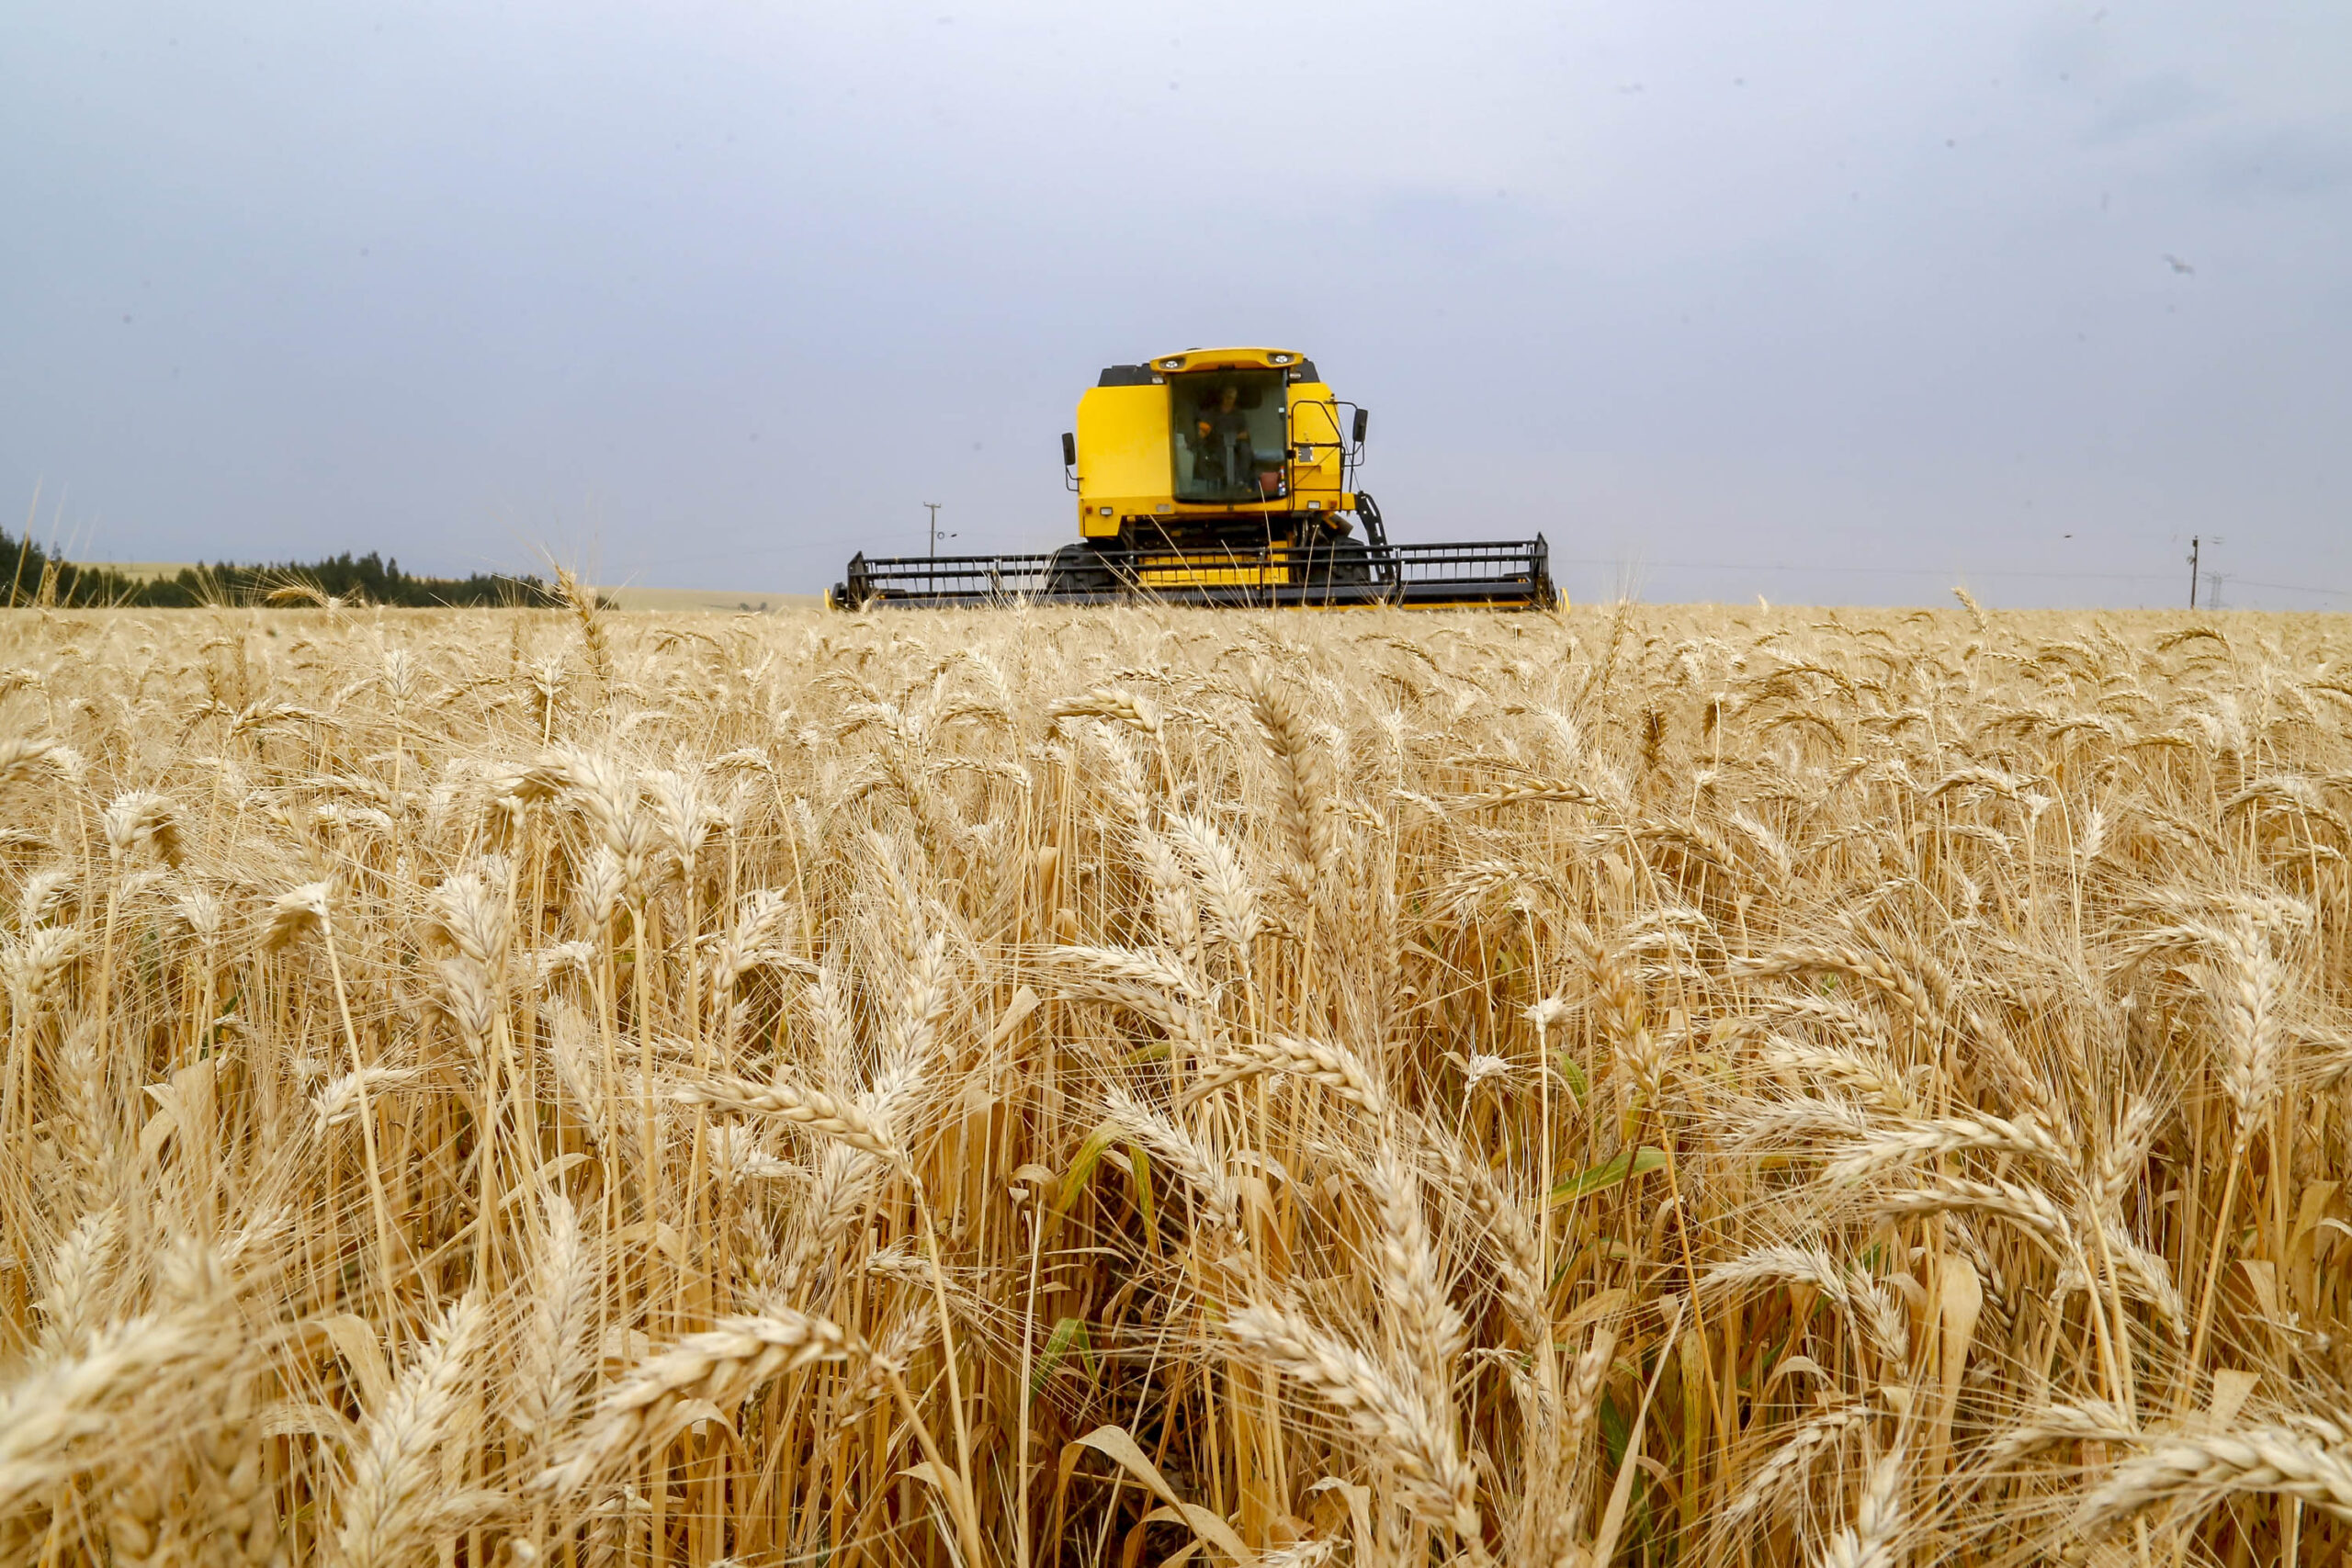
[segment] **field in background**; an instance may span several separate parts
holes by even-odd
[[[624,617],[546,612],[19,612],[1,621],[0,1560],[77,1563],[571,1563],[1278,1564],[2168,1562],[2327,1562],[2352,1539],[2352,1312],[2346,1244],[2352,631],[2341,619],[1602,608],[1551,616],[1083,612]]]
[[[184,570],[198,570],[202,563],[172,561],[92,561],[74,563],[86,569],[115,573],[130,580],[141,581],[175,578]]]
[[[672,613],[718,612],[773,613],[789,611],[810,611],[821,608],[822,594],[642,587],[632,585],[600,587],[594,591],[625,611]]]
[[[631,585],[596,587],[594,591],[618,609],[632,612],[693,613],[697,612],[771,612],[820,607],[820,594],[646,587]],[[197,570],[198,562],[87,562],[85,566],[140,581],[175,578],[186,570]]]

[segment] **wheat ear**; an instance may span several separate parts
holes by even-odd
[[[1453,1530],[1469,1551],[1483,1557],[1475,1473],[1461,1457],[1453,1432],[1417,1396],[1406,1390],[1371,1358],[1292,1314],[1272,1306],[1254,1305],[1237,1311],[1225,1324],[1227,1337],[1297,1381],[1339,1412],[1373,1452],[1396,1470],[1403,1496],[1425,1524]]]
[[[2176,1500],[2199,1511],[2230,1495],[2269,1492],[2303,1501],[2344,1519],[2352,1520],[2352,1456],[2315,1443],[2307,1435],[2279,1427],[2263,1427],[2182,1438],[2162,1443],[2119,1464],[2083,1501],[2074,1518],[2077,1529],[2098,1533],[2163,1503]]]
[[[760,1084],[730,1076],[712,1075],[677,1085],[669,1097],[680,1105],[707,1107],[724,1111],[773,1116],[838,1140],[853,1147],[888,1158],[896,1158],[900,1152],[882,1123],[853,1103],[820,1090],[787,1083]]]
[[[344,1561],[354,1565],[405,1562],[417,1542],[447,1511],[447,1500],[436,1496],[437,1467],[429,1461],[448,1433],[470,1370],[468,1357],[487,1316],[478,1299],[469,1293],[447,1311],[420,1352],[363,1425],[360,1442],[342,1493],[344,1503],[338,1546]]]
[[[639,1366],[605,1393],[587,1430],[534,1483],[538,1489],[560,1496],[579,1490],[621,1456],[667,1435],[667,1423],[691,1403],[704,1402],[726,1411],[770,1380],[819,1362],[865,1359],[870,1354],[863,1340],[830,1321],[775,1307],[765,1314],[728,1317],[710,1329],[685,1337],[667,1351]]]

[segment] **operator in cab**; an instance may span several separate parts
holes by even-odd
[[[1198,408],[1194,429],[1194,479],[1228,491],[1249,486],[1255,463],[1247,414],[1238,407],[1238,388],[1229,381],[1219,388],[1214,404],[1204,399]]]
[[[1230,381],[1219,387],[1213,400],[1205,396],[1198,404],[1193,423],[1193,480],[1214,490],[1226,500],[1237,500],[1250,495],[1274,496],[1283,493],[1283,453],[1259,450],[1249,414],[1240,405],[1241,388]]]

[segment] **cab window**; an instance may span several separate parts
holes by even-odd
[[[1284,378],[1280,371],[1205,371],[1170,378],[1175,499],[1182,502],[1231,504],[1279,499],[1286,493],[1287,437],[1283,407]]]

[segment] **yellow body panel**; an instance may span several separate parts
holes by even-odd
[[[1341,413],[1328,385],[1319,382],[1292,383],[1288,392],[1289,430],[1294,457],[1290,471],[1292,493],[1288,505],[1293,510],[1329,512],[1342,510],[1343,452],[1348,433],[1342,426]]]
[[[1228,369],[1279,368],[1297,367],[1306,357],[1295,351],[1260,347],[1191,349],[1183,354],[1166,355],[1145,362],[1153,372],[1164,373]]]
[[[1081,536],[1112,537],[1119,533],[1121,518],[1169,504],[1170,492],[1169,389],[1163,384],[1090,389],[1082,394],[1076,412]]]
[[[1290,581],[1289,550],[1278,545],[1271,551],[1267,563],[1219,565],[1202,556],[1147,557],[1137,563],[1136,581],[1146,587],[1281,586]]]

